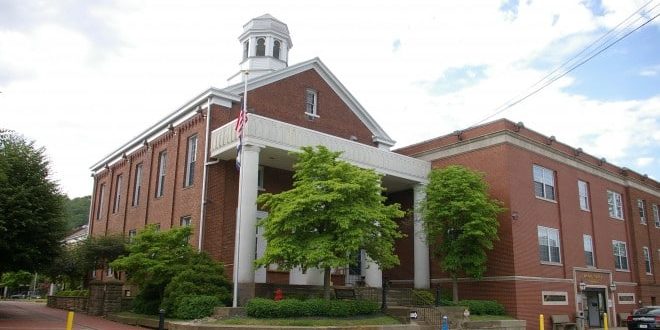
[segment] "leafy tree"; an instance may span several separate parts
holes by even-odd
[[[302,152],[297,154],[297,161],[294,167],[293,188],[278,194],[261,194],[257,202],[270,212],[258,225],[264,227],[264,236],[268,242],[263,257],[255,261],[255,266],[264,266],[274,263],[284,269],[299,267],[306,269],[314,267],[324,270],[324,296],[329,299],[330,291],[330,268],[341,267],[355,263],[354,256],[363,248],[369,257],[383,269],[391,268],[399,263],[399,259],[394,253],[394,241],[402,236],[394,219],[403,217],[404,213],[397,204],[385,205],[386,197],[382,196],[383,189],[380,183],[381,177],[372,170],[366,170],[337,159],[340,153],[330,151],[321,145],[315,149],[311,147],[302,147]]]
[[[0,129],[0,272],[19,270],[34,271],[46,268],[57,254],[60,244],[60,240],[64,237],[63,200],[56,183],[50,178],[48,161],[43,148],[35,148],[34,143],[10,131]]]
[[[434,245],[435,255],[439,258],[441,267],[452,278],[453,290],[453,301],[458,303],[458,288],[457,279],[460,274],[473,278],[481,278],[486,269],[487,251],[493,249],[493,242],[498,239],[498,231],[499,223],[496,216],[504,211],[499,201],[490,198],[488,194],[488,187],[481,174],[461,166],[449,166],[440,170],[433,170],[429,177],[429,183],[426,190],[426,200],[423,204],[424,225],[428,241]]]
[[[2,274],[0,281],[0,286],[7,287],[11,289],[15,289],[19,288],[23,286],[29,286],[32,281],[34,275],[26,271],[21,270],[16,272],[9,272]]]
[[[79,227],[88,223],[89,210],[91,201],[91,196],[84,196],[71,199],[66,198],[64,204],[64,208],[66,223],[66,229],[71,230]]]

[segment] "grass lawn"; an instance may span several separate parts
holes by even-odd
[[[471,320],[469,321],[483,321],[502,320],[514,320],[515,318],[505,315],[470,315],[469,319]]]
[[[381,314],[374,314],[376,315],[350,317],[344,318],[318,317],[283,318],[263,318],[241,317],[237,317],[220,320],[213,323],[217,324],[248,325],[262,325],[285,326],[331,326],[335,325],[340,326],[363,325],[392,325],[401,324],[397,319]]]

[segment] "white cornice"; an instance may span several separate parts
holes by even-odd
[[[429,161],[440,159],[489,147],[500,144],[510,144],[535,153],[583,171],[610,181],[620,185],[634,188],[645,192],[660,198],[660,191],[631,180],[626,177],[615,174],[597,166],[586,162],[574,157],[570,157],[563,153],[549,146],[524,137],[509,131],[500,131],[497,132],[454,144],[412,155],[413,157]]]

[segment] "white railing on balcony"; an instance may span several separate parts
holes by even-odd
[[[426,182],[428,174],[431,168],[430,162],[413,158],[327,134],[249,113],[244,133],[244,140],[246,144],[251,143],[291,151],[299,150],[303,146],[325,145],[330,150],[342,152],[341,158],[361,167],[372,168],[381,173],[412,180],[419,182]],[[211,132],[211,156],[216,157],[227,150],[235,148],[237,140],[235,132],[235,120]]]

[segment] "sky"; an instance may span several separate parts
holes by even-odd
[[[533,84],[606,33],[643,6],[652,12],[633,16],[635,27],[660,12],[660,0],[544,0],[342,1],[307,2],[299,1],[158,1],[64,0],[58,1],[0,0],[0,128],[13,129],[45,149],[52,166],[52,176],[70,198],[91,194],[92,185],[90,166],[207,88],[228,86],[227,79],[238,71],[242,53],[238,38],[249,19],[268,13],[289,25],[293,46],[288,57],[290,65],[318,56],[395,141],[401,147],[499,118],[523,122],[525,126],[615,164],[660,180],[660,17],[524,101],[493,116],[501,105],[526,93]]]

